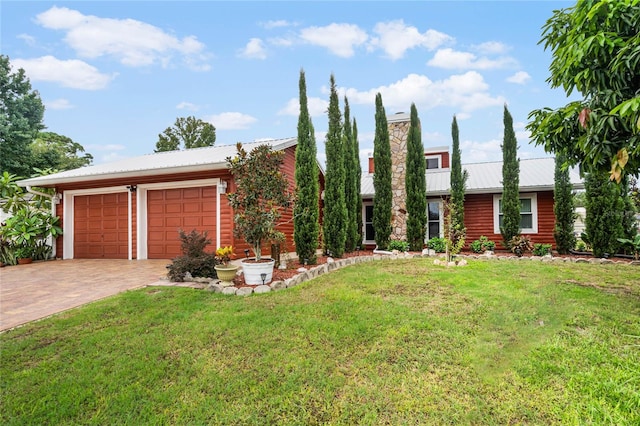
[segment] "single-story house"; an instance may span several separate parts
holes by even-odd
[[[232,244],[239,256],[248,245],[233,235],[233,212],[228,203],[226,193],[235,191],[234,181],[227,167],[226,158],[236,156],[236,144],[176,151],[155,153],[19,181],[20,186],[33,187],[52,187],[56,189],[56,214],[62,218],[63,235],[56,243],[56,256],[66,259],[89,258],[134,259],[169,259],[181,254],[177,229],[207,231],[212,242],[211,249]],[[261,144],[268,144],[275,150],[285,152],[283,172],[294,186],[296,137],[242,144],[247,151]],[[284,215],[280,229],[286,236],[285,250],[293,251],[293,225],[290,211]],[[324,181],[321,170],[319,178],[322,186]]]

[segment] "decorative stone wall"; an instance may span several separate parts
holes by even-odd
[[[410,126],[410,118],[409,114],[399,113],[395,115],[387,118],[391,152],[391,160],[392,168],[391,172],[392,200],[392,227],[391,240],[406,240],[407,219],[406,202],[406,191],[405,187],[406,173],[407,139]]]

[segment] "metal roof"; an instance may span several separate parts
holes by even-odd
[[[217,170],[226,168],[226,158],[236,156],[236,144],[182,150],[154,153],[120,160],[112,162],[79,168],[49,175],[22,180],[17,182],[20,186],[51,186],[59,184],[85,181],[89,180],[96,181],[109,179],[180,173],[207,170]],[[268,144],[275,150],[282,150],[297,144],[297,138],[258,141],[249,143],[243,143],[243,147],[248,151],[259,145]]]
[[[554,189],[554,179],[555,163],[554,158],[541,158],[537,159],[520,159],[519,188],[520,192],[528,192]],[[465,191],[467,194],[480,193],[501,193],[503,189],[502,180],[502,162],[488,162],[482,163],[463,164],[462,168],[469,173]],[[427,189],[428,195],[446,195],[450,193],[450,168],[431,170],[426,171]],[[361,193],[363,197],[370,198],[374,197],[373,174],[363,173],[361,180]],[[571,170],[570,177],[575,190],[584,188],[584,184],[575,170]]]

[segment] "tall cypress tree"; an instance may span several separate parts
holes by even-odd
[[[360,153],[358,137],[357,123],[354,117],[352,128],[352,136],[353,140],[352,147],[353,151],[352,154],[354,158],[355,168],[355,179],[356,177],[355,187],[357,191],[355,212],[356,210],[356,226],[357,238],[356,236],[357,246],[361,246],[363,241],[363,227],[361,187],[361,182],[362,172],[360,160]]]
[[[553,235],[556,243],[556,249],[559,254],[566,254],[575,247],[576,241],[574,233],[574,221],[575,211],[574,198],[572,192],[573,188],[570,179],[568,167],[563,167],[565,160],[564,156],[560,152],[555,159],[555,165],[554,178],[555,182],[554,191],[554,208],[555,222]]]
[[[521,220],[520,215],[519,186],[519,160],[517,157],[517,142],[514,131],[512,117],[505,104],[503,121],[504,123],[504,135],[502,147],[503,155],[503,165],[502,169],[503,185],[503,193],[501,202],[502,210],[502,222],[500,229],[505,247],[510,249],[510,240],[515,236],[520,235],[520,224]]]
[[[452,209],[451,222],[452,231],[454,237],[452,242],[455,246],[460,239],[465,238],[466,230],[464,223],[464,206],[466,183],[468,176],[467,171],[462,169],[461,160],[461,153],[459,143],[459,130],[455,114],[452,123],[452,161],[450,174],[451,194],[451,204],[450,208]]]
[[[594,257],[603,257],[607,254],[615,254],[620,244],[617,239],[624,238],[623,222],[621,213],[624,207],[624,202],[621,196],[621,187],[617,184],[610,181],[606,173],[602,172],[587,173],[585,180],[585,205],[586,209],[585,228],[586,240],[591,246]]]
[[[343,135],[344,161],[345,163],[345,201],[347,212],[346,230],[345,251],[350,252],[354,251],[358,243],[357,240],[358,236],[356,216],[361,213],[357,211],[357,201],[356,197],[359,197],[359,188],[356,187],[356,174],[357,172],[353,155],[353,139],[350,114],[350,110],[347,97],[345,96]]]
[[[426,180],[425,171],[426,167],[424,155],[424,148],[421,137],[421,128],[416,107],[413,102],[411,108],[409,132],[407,138],[406,179],[405,179],[407,219],[407,240],[411,250],[416,251],[422,250],[424,243],[427,223],[426,208]]]
[[[377,93],[375,102],[376,106],[375,119],[376,123],[374,141],[374,172],[373,181],[375,194],[373,210],[373,218],[372,223],[374,230],[375,241],[379,249],[387,249],[390,241],[390,237],[392,230],[391,222],[392,216],[392,204],[391,153],[389,133],[385,110],[382,101],[381,93]]]
[[[347,212],[345,198],[345,172],[341,117],[334,75],[330,76],[330,96],[328,112],[329,119],[326,137],[326,166],[324,210],[324,221],[323,228],[325,249],[331,256],[342,257],[345,247]]]
[[[319,172],[316,158],[317,150],[313,125],[309,115],[306,91],[306,81],[304,71],[300,70],[299,91],[300,112],[298,122],[298,129],[295,169],[296,195],[297,199],[294,210],[294,240],[299,261],[306,259],[309,264],[316,264],[316,250],[318,246],[319,226],[318,220],[319,216]]]

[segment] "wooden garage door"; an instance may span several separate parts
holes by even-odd
[[[194,229],[201,231],[208,231],[208,235],[213,243],[207,247],[208,251],[215,251],[216,197],[216,187],[195,187],[158,190],[148,190],[147,195],[147,212],[148,217],[147,246],[149,259],[171,259],[181,254],[178,230],[182,229],[188,232]]]
[[[94,259],[98,258],[117,259],[128,259],[128,192],[121,193],[74,196],[74,258],[85,258]]]

